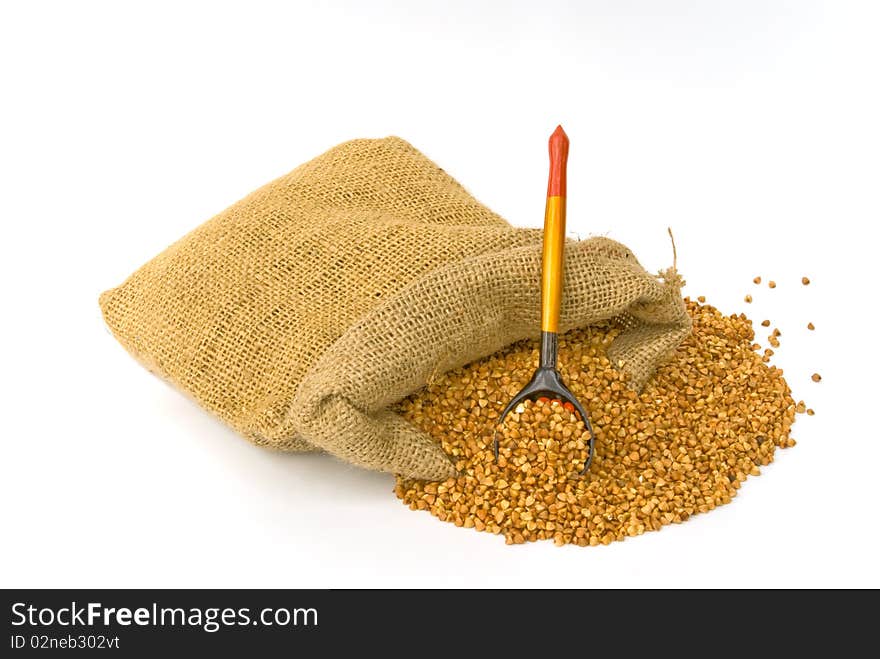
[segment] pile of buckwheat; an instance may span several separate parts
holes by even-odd
[[[597,437],[594,462],[586,475],[579,475],[587,455],[589,435],[582,421],[558,401],[542,400],[521,404],[498,429],[497,421],[505,404],[529,379],[538,361],[537,343],[523,341],[502,352],[442,376],[429,387],[401,403],[400,410],[408,420],[434,437],[455,462],[460,476],[439,483],[397,479],[396,494],[414,510],[427,510],[440,519],[468,528],[504,535],[508,545],[549,538],[557,544],[598,545],[651,531],[730,502],[745,479],[773,460],[775,448],[795,445],[789,431],[798,410],[781,370],[761,360],[750,320],[744,315],[722,315],[716,308],[685,299],[695,329],[639,395],[628,387],[624,377],[604,355],[618,328],[608,325],[573,331],[559,338],[559,369],[566,383],[588,412]],[[500,447],[498,463],[494,460],[493,439],[497,428]]]

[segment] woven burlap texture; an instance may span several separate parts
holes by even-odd
[[[173,244],[99,299],[106,323],[123,346],[148,369],[174,384],[254,443],[292,451],[324,450],[356,465],[418,478],[440,479],[453,474],[453,466],[437,444],[387,408],[424,385],[432,376],[485,356],[513,342],[539,334],[541,231],[515,228],[481,204],[447,174],[401,138],[345,142],[247,196]],[[638,387],[647,380],[657,364],[691,329],[682,300],[677,277],[657,278],[645,271],[627,247],[603,237],[567,243],[560,331],[615,317],[627,326],[610,351]]]

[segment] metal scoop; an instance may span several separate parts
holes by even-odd
[[[557,369],[558,337],[558,327],[563,281],[563,262],[565,238],[566,198],[566,167],[570,140],[559,125],[549,139],[550,170],[544,223],[541,288],[541,340],[539,365],[528,384],[507,404],[498,421],[498,427],[502,424],[507,414],[523,401],[545,397],[559,400],[562,405],[568,403],[572,406],[590,434],[588,457],[581,473],[586,473],[593,459],[595,444],[595,435],[585,410],[564,383]],[[499,445],[496,431],[494,439],[494,455],[497,463]]]

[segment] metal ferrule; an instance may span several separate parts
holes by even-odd
[[[539,366],[543,369],[556,369],[558,349],[558,334],[555,332],[542,331],[541,336],[540,361]]]

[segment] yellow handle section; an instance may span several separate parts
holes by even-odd
[[[557,332],[560,310],[563,282],[563,265],[565,234],[566,210],[566,198],[562,196],[548,196],[545,211],[543,242],[542,275],[541,298],[541,331],[546,332]]]

